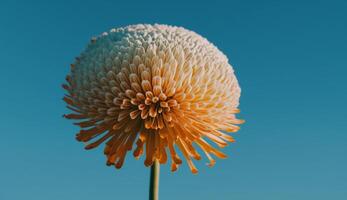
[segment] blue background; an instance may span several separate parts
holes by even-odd
[[[165,200],[188,199],[215,200],[243,200],[264,199],[268,200],[345,199],[347,195],[347,80],[347,1],[254,1],[244,0],[225,2],[156,1],[50,1],[0,1],[0,111],[0,200],[18,200],[27,199],[40,200],[147,199],[149,170],[143,166],[143,160],[137,162],[129,155],[121,171],[106,167],[102,149],[85,151],[82,144],[75,141],[74,136],[78,129],[62,117],[66,110],[62,101],[63,91],[60,86],[69,70],[69,64],[85,47],[90,38],[114,27],[140,23],[161,23],[182,26],[195,31],[207,38],[226,54],[234,67],[243,90],[241,101],[241,118],[246,119],[241,131],[235,135],[237,142],[223,150],[230,156],[227,160],[217,160],[216,166],[210,169],[204,165],[205,161],[197,162],[199,174],[194,176],[184,164],[177,173],[171,173],[168,165],[161,168],[160,197]]]

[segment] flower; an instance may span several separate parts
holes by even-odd
[[[66,77],[67,83],[62,86],[68,91],[64,99],[68,106],[75,113],[64,115],[67,119],[81,120],[75,124],[81,127],[80,132],[76,135],[77,141],[90,142],[85,148],[92,149],[105,142],[104,153],[107,157],[107,165],[114,165],[118,169],[123,165],[127,152],[132,150],[133,145],[136,141],[136,148],[132,154],[138,159],[145,151],[146,157],[144,162],[145,166],[151,166],[156,159],[162,164],[171,159],[171,170],[175,171],[182,162],[176,150],[180,150],[193,173],[198,172],[191,159],[201,160],[201,156],[195,147],[199,147],[209,160],[209,166],[214,166],[215,160],[211,155],[221,158],[226,158],[225,154],[208,143],[212,142],[221,147],[225,147],[228,142],[234,142],[234,138],[224,132],[236,132],[243,121],[236,118],[235,114],[239,112],[238,108],[240,93],[240,87],[226,56],[204,38],[197,34],[184,28],[164,25],[144,25],[140,24],[114,29],[97,37],[93,38],[87,47],[71,66],[71,73]]]

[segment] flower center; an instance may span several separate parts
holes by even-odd
[[[134,120],[140,117],[144,122],[144,127],[147,129],[154,129],[156,130],[164,128],[166,126],[173,127],[172,118],[174,110],[179,108],[179,105],[175,99],[169,98],[162,92],[155,96],[152,91],[146,91],[145,94],[139,92],[134,95],[128,95],[134,98],[127,99],[123,99],[123,102],[120,109],[129,109],[131,110],[130,114],[130,118]],[[127,91],[128,93],[132,93],[134,91]],[[131,105],[129,105],[129,100]]]

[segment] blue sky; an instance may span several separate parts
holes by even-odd
[[[168,165],[161,168],[160,198],[167,200],[186,199],[215,200],[242,200],[265,199],[269,200],[344,199],[347,195],[347,105],[347,13],[347,2],[334,0],[328,1],[215,1],[211,2],[175,1],[168,3],[164,1],[53,1],[11,1],[1,0],[0,5],[0,107],[1,111],[0,168],[0,200],[31,199],[35,200],[122,199],[147,199],[149,170],[143,166],[143,160],[137,161],[130,156],[121,170],[106,167],[102,150],[84,151],[83,146],[73,138],[78,129],[62,117],[66,110],[62,101],[63,91],[60,86],[69,70],[69,64],[85,47],[90,38],[114,27],[140,23],[160,23],[181,26],[193,30],[207,38],[227,55],[235,70],[242,88],[241,107],[241,117],[247,121],[235,136],[237,142],[223,150],[230,156],[227,160],[218,160],[214,168],[205,167],[204,162],[196,162],[199,169],[199,175],[192,175],[187,166],[182,166],[177,173],[171,173]]]

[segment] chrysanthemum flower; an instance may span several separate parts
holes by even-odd
[[[211,167],[215,162],[213,156],[226,159],[226,155],[209,143],[213,142],[219,147],[224,147],[235,140],[225,132],[235,132],[240,129],[236,125],[244,122],[234,117],[238,110],[240,91],[240,87],[226,56],[204,38],[197,34],[184,28],[162,25],[133,25],[122,28],[113,29],[109,32],[93,39],[84,51],[71,66],[71,74],[66,77],[67,83],[62,86],[69,92],[64,98],[69,107],[75,113],[66,115],[65,118],[81,120],[76,124],[82,128],[76,137],[78,141],[89,142],[85,149],[92,149],[105,142],[104,152],[107,157],[107,165],[114,165],[117,169],[123,165],[127,152],[132,150],[135,142],[136,147],[132,154],[138,159],[145,151],[146,158],[144,164],[149,167],[157,159],[162,165],[171,159],[171,168],[174,172],[182,162],[177,152],[181,152],[193,173],[198,172],[191,159],[201,160],[199,152],[203,152],[209,161]]]

